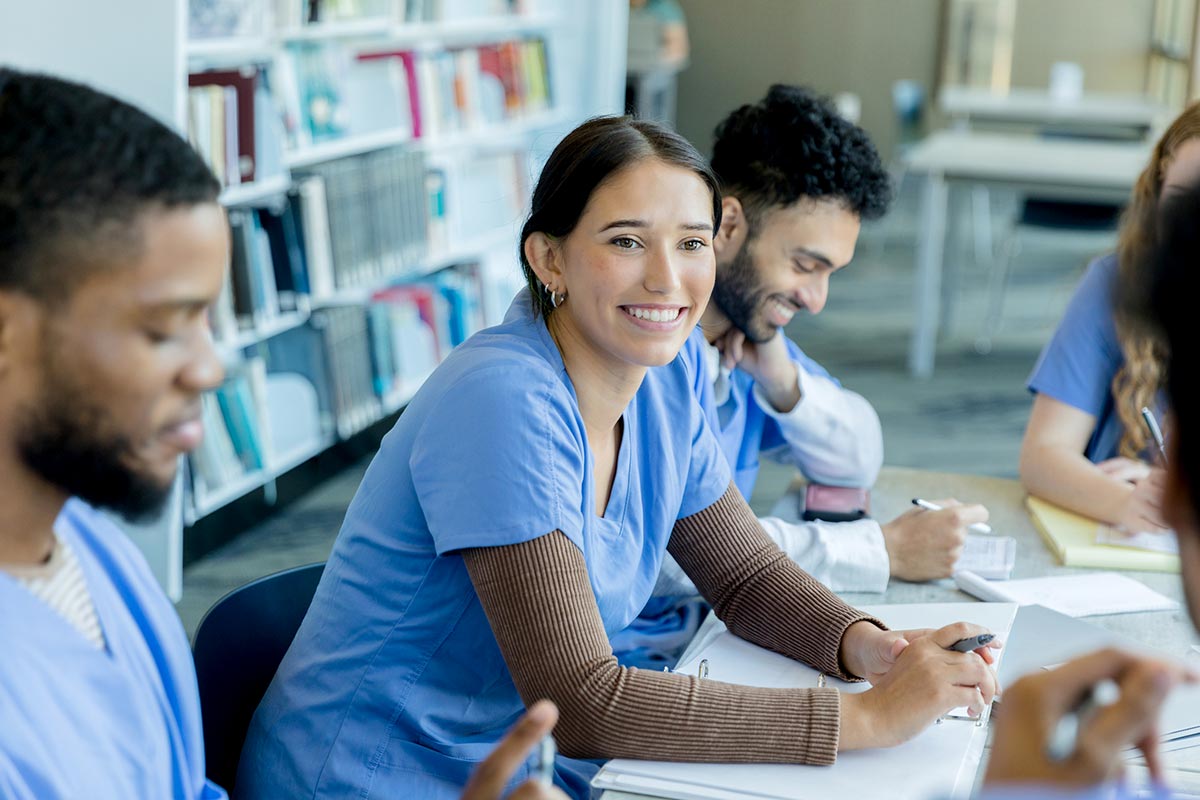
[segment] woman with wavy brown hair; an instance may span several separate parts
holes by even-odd
[[[1153,463],[1155,449],[1139,413],[1146,406],[1163,419],[1161,391],[1165,383],[1166,345],[1121,318],[1115,293],[1118,286],[1133,287],[1144,285],[1146,258],[1162,199],[1200,183],[1200,103],[1188,107],[1169,127],[1154,149],[1149,164],[1140,176],[1123,219],[1116,252],[1092,261],[1075,292],[1059,327],[1041,355],[1027,386],[1036,395],[1020,455],[1020,477],[1027,491],[1071,510],[1133,532],[1165,529],[1160,510],[1163,484],[1162,466]]]

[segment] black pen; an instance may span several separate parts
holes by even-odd
[[[988,644],[995,638],[995,634],[991,633],[985,633],[975,636],[962,639],[949,646],[948,650],[959,652],[969,652],[975,650]]]

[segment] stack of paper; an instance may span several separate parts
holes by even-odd
[[[1116,573],[1095,573],[1002,581],[989,581],[969,572],[959,572],[954,575],[955,584],[963,591],[986,601],[1025,605],[1038,604],[1073,617],[1167,610],[1178,609],[1178,603],[1127,576]]]
[[[1035,497],[1029,497],[1026,502],[1033,522],[1050,548],[1064,565],[1113,569],[1179,572],[1180,567],[1177,553],[1138,549],[1101,542],[1101,523],[1078,515]]]
[[[934,797],[967,797],[973,787],[988,729],[968,719],[953,719],[931,727],[899,747],[842,753],[832,767],[748,764],[697,764],[619,759],[608,762],[594,778],[593,786],[677,800],[728,800],[750,797],[772,800],[841,797],[887,797],[896,800],[927,800]],[[708,659],[708,679],[755,686],[812,688],[817,685],[818,673],[809,667],[739,639],[720,626],[702,647],[695,649],[677,671],[695,673],[699,660]],[[861,608],[896,629],[939,627],[961,620],[983,625],[1006,638],[1016,612],[1016,605],[958,603],[942,604],[887,605]],[[868,690],[867,684],[848,684],[832,679],[828,684],[848,693]]]
[[[966,537],[962,553],[954,568],[955,571],[969,571],[989,580],[1004,580],[1010,577],[1015,564],[1017,541],[1011,536],[977,535],[973,534]]]

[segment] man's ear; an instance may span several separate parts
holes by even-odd
[[[740,250],[747,240],[748,234],[748,226],[744,209],[739,199],[734,196],[723,196],[722,201],[722,216],[721,223],[714,240],[714,252],[718,263],[725,263],[731,260]]]
[[[562,269],[562,240],[541,232],[534,232],[528,236],[524,244],[524,254],[533,271],[541,283],[557,292],[565,291]]]

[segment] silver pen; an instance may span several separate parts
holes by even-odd
[[[551,734],[546,734],[539,743],[535,754],[533,770],[536,780],[545,787],[553,785],[555,762],[557,752],[555,740]]]
[[[1144,422],[1160,453],[1163,465],[1167,465],[1167,456],[1165,448],[1164,438],[1160,427],[1152,411],[1147,407],[1143,407],[1140,412]]]
[[[1060,718],[1056,724],[1046,745],[1046,754],[1052,761],[1063,761],[1074,753],[1080,729],[1095,712],[1101,708],[1114,704],[1120,698],[1120,688],[1114,681],[1107,679],[1095,684],[1074,707]]]
[[[939,511],[944,510],[942,506],[920,498],[913,498],[911,503],[925,510],[934,511]],[[967,526],[967,531],[984,535],[988,535],[993,533],[992,528],[985,523],[974,523]]]

